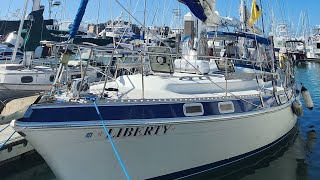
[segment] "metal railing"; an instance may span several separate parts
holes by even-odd
[[[67,49],[71,50],[75,50],[79,52],[79,57],[81,60],[81,52],[85,50],[90,50],[90,54],[88,62],[93,61],[93,54],[101,53],[99,55],[100,58],[106,57],[110,57],[110,61],[103,65],[104,71],[101,70],[96,67],[95,64],[87,65],[102,74],[105,79],[101,78],[104,82],[104,87],[102,91],[101,96],[102,98],[107,83],[110,81],[116,82],[116,79],[118,75],[118,70],[122,70],[126,69],[128,74],[141,74],[142,87],[142,99],[144,99],[144,75],[148,74],[150,70],[147,60],[149,55],[158,56],[169,56],[173,59],[179,57],[186,60],[187,63],[197,71],[201,73],[198,68],[193,65],[194,64],[183,57],[187,56],[183,54],[169,53],[165,53],[149,52],[145,50],[140,50],[118,49],[108,47],[100,46],[96,46],[73,44],[69,44],[56,42],[46,41],[40,42],[45,45],[49,45],[55,47],[55,51],[63,49],[65,52]],[[239,58],[226,57],[212,56],[197,56],[197,59],[209,61],[222,64],[225,68],[220,69],[220,73],[224,74],[225,78],[225,87],[220,86],[209,78],[212,82],[214,84],[225,91],[225,96],[231,95],[237,97],[228,91],[228,81],[232,79],[262,79],[266,77],[272,81],[275,81],[275,77],[276,77],[273,65],[274,63],[272,58],[268,59],[259,60],[255,60]],[[234,75],[230,69],[237,66],[243,66],[254,69],[254,73],[246,75]],[[121,62],[123,57],[129,57],[133,60],[131,63]],[[112,64],[114,57],[116,58],[117,64]],[[110,70],[115,70],[114,75],[110,74]],[[259,91],[263,90],[260,86],[258,81]],[[56,55],[59,54],[56,52],[52,52]]]

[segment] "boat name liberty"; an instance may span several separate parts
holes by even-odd
[[[108,131],[111,137],[114,138],[137,137],[140,136],[148,136],[161,135],[165,135],[172,131],[174,131],[175,127],[172,125],[157,125],[155,126],[137,126],[133,127],[115,128],[108,128]],[[104,131],[100,131],[99,133],[98,131],[98,136],[106,136],[105,132]],[[91,137],[93,133],[86,133],[91,135],[89,136]]]

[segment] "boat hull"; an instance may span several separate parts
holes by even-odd
[[[190,118],[186,121],[178,120],[161,121],[137,124],[110,125],[113,122],[107,122],[109,132],[113,138],[114,143],[132,179],[142,179],[155,178],[172,179],[195,176],[200,173],[221,168],[239,161],[259,152],[263,148],[278,141],[290,131],[295,126],[297,117],[293,114],[290,103],[265,111],[250,113],[246,113],[242,115],[219,117],[212,116],[206,117],[199,116]],[[12,124],[17,131],[24,133],[25,137],[35,148],[45,160],[59,179],[125,179],[125,176],[102,127],[85,122],[81,125],[73,126],[62,126],[58,123],[50,127],[40,127],[32,126],[28,127],[17,121]]]

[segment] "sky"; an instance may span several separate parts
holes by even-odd
[[[271,26],[269,24],[273,14],[275,21],[285,21],[291,26],[292,32],[301,31],[302,20],[300,17],[302,12],[308,15],[309,19],[308,27],[311,28],[320,23],[320,0],[261,0],[263,4],[260,4],[260,0],[257,0],[263,12],[266,29]],[[122,12],[124,13],[125,19],[128,19],[128,14],[119,4],[125,7],[139,22],[137,22],[131,19],[135,24],[143,23],[144,19],[144,0],[89,0],[86,12],[83,20],[89,23],[106,22],[107,20],[116,18]],[[177,11],[180,3],[180,7],[182,16],[189,11],[187,7],[176,0],[146,0],[146,24],[150,26],[153,25],[166,25],[174,27],[179,27],[179,17],[174,16],[174,11]],[[60,0],[63,4],[59,7],[54,7],[53,10],[52,17],[59,20],[70,21],[74,19],[80,0]],[[25,0],[1,0],[0,17],[2,19],[16,19],[21,16]],[[216,0],[217,3],[216,8],[220,15],[224,16],[239,17],[239,8],[240,0]],[[45,17],[48,17],[48,4],[49,0],[42,0],[42,5],[46,6]],[[249,10],[251,6],[251,0],[246,0]],[[29,8],[28,13],[31,9],[32,0],[29,0]]]

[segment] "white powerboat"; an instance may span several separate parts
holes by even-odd
[[[123,20],[123,15],[121,12],[120,16],[117,17],[115,21],[109,21],[106,26],[105,29],[100,32],[99,35],[101,37],[105,36],[106,37],[112,37],[120,39],[131,38],[136,35],[133,32],[132,28],[130,23]]]

